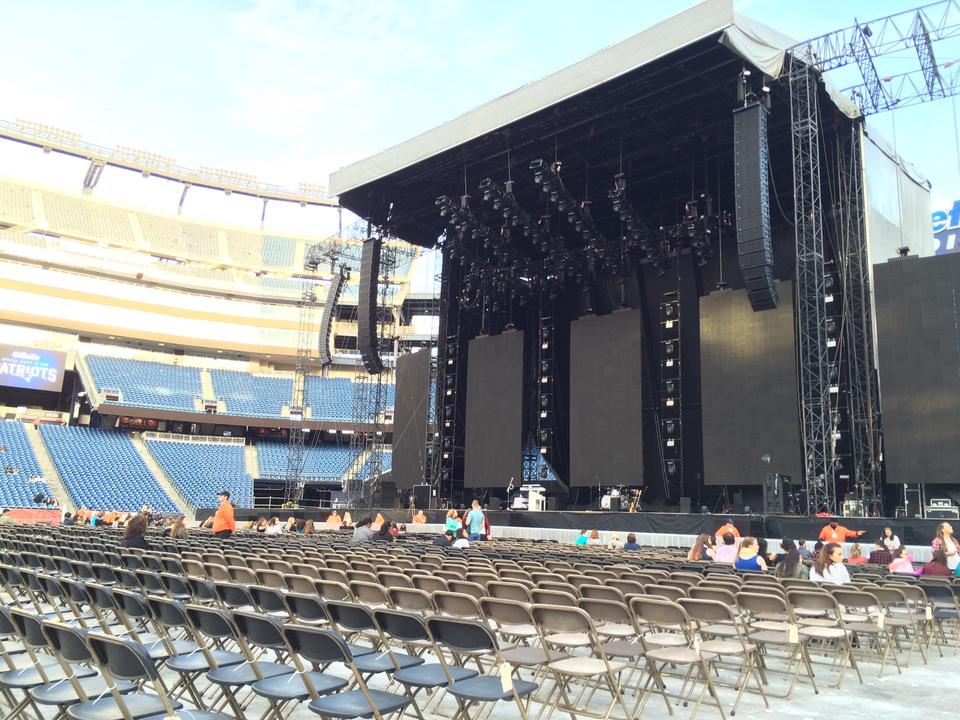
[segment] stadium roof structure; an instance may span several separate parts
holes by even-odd
[[[83,141],[78,133],[22,119],[12,121],[0,119],[0,137],[40,148],[46,152],[56,152],[87,160],[92,164],[87,176],[96,179],[91,173],[102,167],[109,166],[138,172],[146,176],[154,176],[192,186],[263,199],[334,208],[339,206],[337,200],[329,195],[325,188],[302,183],[295,189],[262,182],[253,175],[224,169],[203,166],[198,170],[180,166],[174,158],[126,146],[107,147]]]
[[[746,66],[773,80],[782,74],[786,50],[797,43],[777,31],[736,13],[732,0],[706,0],[652,27],[531,84],[522,87],[409,140],[330,174],[329,189],[345,208],[378,224],[390,220],[391,231],[409,242],[432,247],[445,226],[434,205],[438,194],[470,194],[485,176],[506,180],[508,162],[515,177],[524,173],[530,157],[564,160],[564,182],[576,187],[610,186],[603,178],[633,167],[635,177],[642,175],[660,195],[663,209],[682,196],[656,186],[670,171],[710,157],[702,148],[716,145],[716,153],[732,152],[732,111],[737,105],[736,89],[740,71]],[[789,97],[785,82],[771,84],[774,103],[770,134],[789,133]],[[823,88],[835,111],[852,118],[860,114],[855,105],[825,84]],[[782,163],[782,188],[790,188],[790,161]],[[685,190],[688,197],[692,182],[688,173]]]

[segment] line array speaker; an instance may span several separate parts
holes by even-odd
[[[379,374],[384,368],[379,351],[377,313],[377,298],[382,241],[381,237],[372,237],[363,241],[360,267],[358,305],[358,345],[362,361],[369,374]]]
[[[769,195],[769,154],[767,142],[768,111],[761,103],[753,103],[734,111],[735,187],[738,260],[751,306],[754,311],[773,309],[779,306],[780,300],[774,284]]]
[[[333,362],[330,350],[330,339],[333,314],[346,280],[346,273],[342,270],[331,279],[321,318],[318,350],[320,363],[324,367],[328,366]]]

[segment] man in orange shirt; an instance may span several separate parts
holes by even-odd
[[[819,535],[819,539],[825,543],[842,543],[849,539],[858,538],[862,536],[865,531],[857,531],[851,530],[839,525],[836,520],[832,520],[829,524],[823,527]]]
[[[740,538],[741,536],[739,531],[734,524],[732,518],[728,518],[725,524],[718,529],[715,533],[715,537],[723,537],[724,534],[728,533],[732,534],[736,538]]]
[[[236,524],[234,514],[234,509],[229,500],[230,496],[229,491],[224,490],[218,496],[219,506],[214,517],[213,528],[213,532],[216,537],[225,539],[231,537],[236,529]]]

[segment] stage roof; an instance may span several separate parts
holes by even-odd
[[[706,37],[721,34],[720,40],[768,75],[776,77],[781,71],[785,49],[795,44],[793,40],[766,26],[744,17],[733,10],[733,0],[706,0],[687,10],[574,64],[498,98],[405,142],[331,173],[329,187],[331,195],[340,195],[449,149],[455,147],[591,89]]]
[[[388,207],[395,203],[393,222],[398,237],[423,245],[433,245],[437,226],[425,218],[427,204],[432,206],[439,180],[458,161],[462,178],[467,166],[488,174],[482,163],[492,159],[497,149],[533,143],[537,132],[547,130],[551,122],[557,135],[569,128],[596,122],[595,134],[612,131],[611,112],[620,112],[619,125],[624,126],[625,109],[646,116],[651,112],[643,103],[657,92],[665,93],[665,106],[680,105],[675,98],[682,92],[691,103],[681,109],[692,125],[719,123],[721,105],[724,118],[729,118],[736,99],[728,100],[730,86],[743,62],[775,79],[784,67],[785,50],[797,42],[734,11],[733,0],[708,0],[536,82],[524,86],[400,144],[330,174],[329,189],[346,208],[376,223],[385,222]],[[677,129],[645,133],[634,122],[632,142],[666,145],[677,142]],[[827,89],[841,113],[855,117],[857,108]],[[588,159],[592,163],[610,160],[608,154]],[[669,117],[659,124],[672,125],[675,118]],[[701,93],[700,108],[696,107],[695,93]],[[726,86],[726,95],[718,94],[720,84]]]

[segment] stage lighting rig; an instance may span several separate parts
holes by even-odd
[[[580,236],[586,245],[602,249],[606,244],[603,237],[597,228],[590,213],[588,201],[578,202],[564,185],[560,176],[562,163],[558,160],[548,166],[543,159],[535,159],[529,165],[534,174],[534,183],[539,186],[542,193],[549,198],[550,202],[556,205],[558,211],[565,216],[567,221]],[[602,252],[607,260],[612,260],[605,248]]]
[[[627,193],[625,174],[619,173],[614,178],[614,187],[609,193],[609,198],[613,209],[618,215],[623,227],[627,251],[635,251],[647,247],[651,242],[651,235],[649,229],[634,209]]]
[[[536,219],[532,216],[517,203],[513,190],[513,180],[508,180],[502,189],[493,179],[488,177],[481,181],[479,185],[483,201],[489,205],[502,216],[505,228],[518,228],[522,229],[524,236],[544,249],[548,246],[550,238],[548,224],[544,222],[542,218]]]

